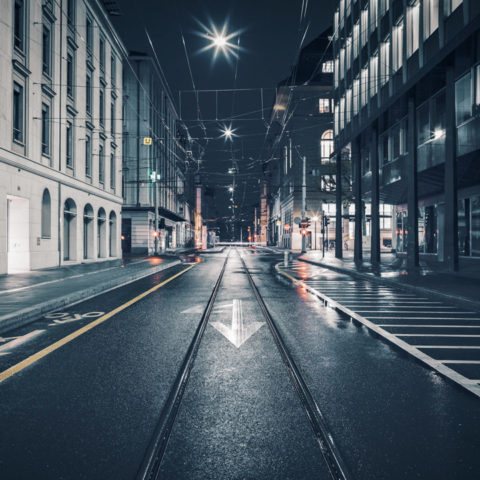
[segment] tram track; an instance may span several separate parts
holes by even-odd
[[[168,396],[143,461],[135,480],[154,480],[160,478],[159,473],[168,444],[195,361],[218,294],[231,252],[229,249],[221,270],[185,356],[181,367]],[[246,277],[285,366],[289,377],[309,422],[321,453],[333,480],[351,480],[352,478],[329,429],[323,414],[307,385],[295,361],[289,351],[261,295],[241,254],[235,249],[236,253],[240,259]]]
[[[287,370],[290,379],[306,413],[318,444],[333,479],[338,480],[348,480],[353,478],[349,472],[347,467],[334,440],[333,436],[329,429],[323,414],[306,383],[295,361],[289,351],[264,301],[242,256],[239,255],[250,285],[264,317],[279,352]]]
[[[143,461],[136,477],[136,480],[149,480],[157,478],[158,473],[175,421],[195,360],[201,342],[223,278],[230,254],[229,249],[221,270],[191,342],[188,348],[181,367],[170,392],[155,430]]]

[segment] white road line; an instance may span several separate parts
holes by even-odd
[[[369,300],[363,300],[360,299],[356,300],[342,300],[343,303],[351,305],[353,303],[357,303],[370,305],[374,305],[378,303],[392,303],[404,305],[441,305],[443,302],[408,301],[402,300],[394,300],[378,299],[377,301]]]
[[[440,337],[471,338],[480,338],[480,335],[477,335],[471,334],[472,335],[464,334],[415,334],[393,334],[402,337]]]
[[[416,345],[414,346],[418,349],[464,349],[468,350],[471,349],[475,350],[476,349],[480,349],[480,346],[473,346],[453,345]]]
[[[46,331],[44,330],[36,330],[24,335],[19,337],[5,344],[0,347],[0,352],[5,352],[25,343],[44,332]]]
[[[455,364],[475,364],[480,365],[480,361],[474,360],[441,360],[442,363]]]
[[[420,314],[424,312],[414,311],[396,311],[392,308],[388,310],[370,310],[356,309],[356,311],[363,313],[384,313],[405,314],[409,313],[416,314]],[[438,312],[441,313],[447,313],[450,315],[454,315],[475,314],[478,312]],[[427,311],[424,313],[431,313],[433,312]],[[381,317],[384,318],[390,318],[388,317]],[[390,317],[393,318],[398,318],[396,317]],[[375,317],[370,317],[373,318],[377,318]],[[413,318],[411,317],[406,317],[409,318]]]
[[[421,316],[423,317],[405,317],[405,319],[412,320],[436,320],[451,321],[455,320],[470,321],[480,321],[480,318],[471,318],[467,317],[461,318],[455,317],[457,318],[447,317],[427,317]],[[384,317],[365,317],[368,319],[383,320],[387,319],[388,320],[390,319],[395,320],[399,319],[402,317],[394,316],[386,316]],[[410,312],[413,313],[417,313],[415,312]]]
[[[434,325],[429,325],[421,324],[423,325],[412,324],[408,325],[404,324],[376,324],[380,327],[389,328],[389,327],[402,328],[480,328],[480,324],[479,326],[473,325],[438,325],[432,324]]]
[[[413,295],[409,296],[404,296],[400,295],[390,296],[371,294],[365,295],[366,294],[361,294],[361,298],[371,298],[388,299],[392,298],[403,299],[427,300],[429,299],[422,297],[417,297]],[[357,294],[339,294],[335,296],[337,297],[336,298],[348,299],[353,298],[357,298],[360,296]]]
[[[417,314],[421,315],[423,313],[430,313],[428,314],[436,313],[429,310],[424,311],[424,312],[416,310],[396,310],[394,306],[388,310],[375,310],[369,309],[367,310],[360,307],[358,309],[352,306],[346,305],[345,306],[354,310],[359,313],[378,314],[384,314],[388,313],[393,314],[403,314],[401,315],[410,314]],[[441,313],[455,314],[455,312],[449,312],[438,312]],[[379,318],[377,317],[369,317],[372,318]],[[406,306],[401,308],[407,308]],[[409,316],[404,318],[410,318]]]

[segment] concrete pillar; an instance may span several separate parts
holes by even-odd
[[[408,269],[414,269],[419,266],[418,231],[418,206],[417,171],[417,151],[416,128],[415,99],[411,96],[408,100],[408,120],[407,143],[408,152],[407,159],[407,166],[406,170],[408,216],[408,234],[407,257],[407,265]]]
[[[342,170],[341,151],[337,150],[336,163],[336,214],[335,237],[335,257],[341,259],[343,256],[343,237],[342,198]]]
[[[353,191],[355,199],[355,227],[354,250],[354,261],[357,263],[361,262],[363,258],[362,245],[362,223],[363,213],[362,194],[361,183],[362,179],[361,172],[361,163],[359,143],[359,139],[356,138],[352,141],[351,146],[352,150],[351,155],[354,174]]]
[[[380,263],[380,227],[379,204],[379,172],[377,131],[375,127],[372,131],[370,147],[370,154],[372,174],[371,181],[371,194],[372,198],[371,205],[371,262],[373,266],[378,266]]]
[[[459,258],[458,245],[458,203],[457,180],[456,155],[456,139],[455,116],[455,91],[453,66],[448,66],[446,76],[446,110],[445,155],[445,175],[444,179],[445,197],[445,216],[443,236],[444,238],[444,260],[448,269],[453,271],[458,270],[458,262]]]

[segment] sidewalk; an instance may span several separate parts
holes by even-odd
[[[298,259],[342,273],[346,273],[358,278],[367,279],[381,283],[402,288],[408,290],[422,291],[425,295],[440,297],[461,306],[480,310],[480,263],[472,263],[457,273],[444,270],[438,263],[422,261],[419,270],[409,273],[404,264],[404,259],[389,253],[381,255],[381,265],[379,269],[373,269],[370,263],[364,262],[358,265],[354,263],[352,252],[346,252],[343,259],[335,258],[333,252],[326,252],[324,259],[320,251],[310,251],[305,254],[299,255]]]
[[[178,258],[170,257],[139,257],[128,259],[123,262],[121,260],[90,263],[58,268],[47,269],[12,275],[0,275],[0,333],[27,324],[47,312],[74,303],[105,291],[131,282],[156,273],[182,263]]]

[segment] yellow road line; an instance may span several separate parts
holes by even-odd
[[[43,349],[0,373],[0,384],[2,382],[56,350],[104,322],[115,315],[149,295],[181,275],[193,268],[197,264],[193,264],[154,287],[142,293],[99,318]]]

